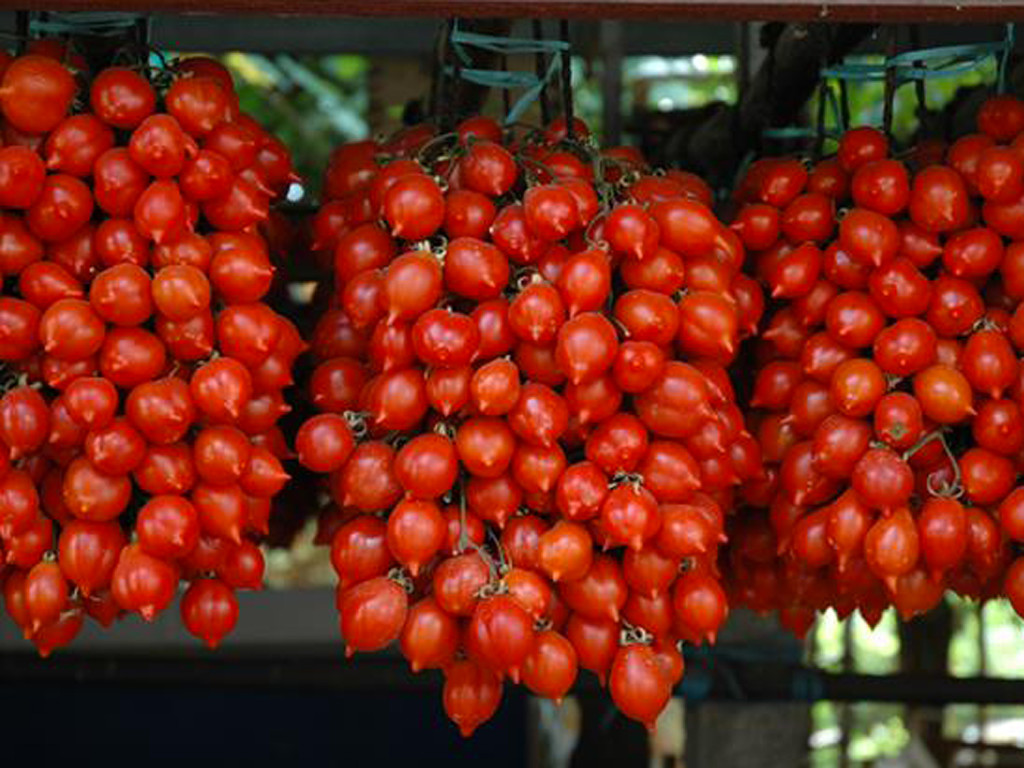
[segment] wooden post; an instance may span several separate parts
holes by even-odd
[[[806,702],[757,703],[750,701],[720,702],[686,702],[686,768],[775,768],[805,764],[810,728],[810,708]],[[744,609],[732,613],[720,636],[720,642],[748,644],[765,652],[775,649],[780,657],[797,656],[799,642],[773,619],[764,619]]]
[[[853,718],[852,717],[852,705],[849,701],[836,704],[839,708],[840,741],[839,746],[839,768],[849,768],[849,749]],[[847,673],[856,669],[854,650],[853,625],[854,617],[850,615],[843,624],[843,644],[842,671]]]
[[[899,623],[901,672],[914,674],[945,675],[948,669],[949,645],[953,628],[953,615],[949,604],[943,600],[931,611],[910,621]],[[905,723],[912,735],[916,735],[941,766],[947,764],[952,755],[942,753],[946,751],[942,730],[942,707],[933,705],[911,705],[906,707]]]
[[[985,603],[979,602],[975,607],[978,625],[978,630],[976,638],[979,661],[977,672],[978,676],[986,676],[988,672],[987,649],[987,636],[985,620]],[[988,719],[988,707],[984,704],[980,704],[977,712],[978,726],[982,742],[984,742]]]

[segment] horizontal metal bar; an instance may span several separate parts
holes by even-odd
[[[790,0],[786,2],[771,0],[700,0],[694,3],[675,0],[385,0],[188,0],[20,0],[16,3],[3,0],[0,7],[58,11],[91,10],[208,13],[397,17],[408,16],[449,17],[641,18],[674,19],[849,21],[870,22],[893,21],[912,22],[945,21],[958,23],[1024,20],[1024,3],[981,0],[966,2],[959,0],[829,0]]]
[[[363,655],[345,661],[338,646],[317,649],[273,648],[232,653],[180,653],[159,658],[149,656],[61,653],[45,660],[28,653],[0,655],[0,685],[32,683],[69,683],[117,687],[264,688],[268,687],[313,690],[415,692],[440,688],[442,677],[436,670],[413,674],[398,653]],[[1018,680],[979,677],[955,678],[946,676],[837,674],[784,664],[728,664],[728,674],[715,664],[711,671],[712,685],[698,701],[772,702],[807,700],[797,694],[796,678],[815,678],[815,700],[895,702],[936,706],[955,703],[1024,704],[1024,684]],[[599,692],[595,676],[582,673],[575,690],[583,696]]]
[[[151,42],[165,50],[214,52],[239,51],[274,53],[340,53],[413,56],[430,54],[433,50],[438,21],[430,18],[373,18],[289,16],[273,16],[256,12],[248,15],[234,15],[229,24],[218,14],[154,13],[151,17]],[[685,23],[633,19],[622,25],[623,55],[659,55],[672,56],[733,53],[735,46],[734,24],[725,20],[709,20]],[[1001,37],[1003,31],[995,25],[975,23],[957,25],[927,24],[921,28],[920,46],[934,46],[992,41]],[[575,23],[572,28],[574,43],[582,43],[577,48],[582,54],[597,44],[596,21]],[[15,11],[0,11],[0,31],[16,32]],[[884,41],[879,37],[869,37],[857,52],[884,52]],[[513,33],[527,33],[526,20],[513,26]]]

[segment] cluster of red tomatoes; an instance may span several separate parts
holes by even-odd
[[[752,423],[766,466],[765,476],[743,486],[742,502],[755,509],[735,516],[727,567],[734,602],[765,610],[779,609],[786,624],[802,634],[818,611],[833,606],[842,617],[857,609],[872,624],[890,604],[906,619],[934,607],[947,588],[974,598],[1006,594],[1024,614],[1024,559],[1013,562],[1009,541],[1024,541],[1024,489],[1015,488],[1024,448],[1023,379],[1017,352],[1024,349],[1024,197],[1024,103],[1012,97],[995,97],[981,107],[975,132],[946,147],[930,142],[902,159],[891,157],[886,137],[876,130],[858,127],[842,136],[837,155],[809,167],[790,159],[769,159],[753,164],[736,193],[741,205],[732,226],[752,253],[756,273],[774,300],[757,348]]]
[[[977,133],[891,158],[886,136],[868,127],[846,132],[836,155],[811,165],[783,157],[755,161],[736,190],[732,225],[717,221],[709,188],[691,173],[655,173],[635,149],[594,150],[584,123],[557,120],[541,131],[506,131],[490,119],[474,116],[446,135],[424,126],[336,150],[313,227],[315,253],[334,278],[309,344],[314,363],[306,393],[311,411],[293,439],[300,465],[321,476],[319,538],[331,545],[342,634],[349,654],[398,645],[414,670],[443,670],[445,710],[465,735],[495,714],[506,679],[556,701],[570,691],[580,668],[596,673],[623,714],[651,726],[683,673],[682,643],[713,642],[731,604],[777,612],[799,634],[827,607],[875,622],[890,604],[907,618],[932,608],[948,588],[970,597],[1008,596],[1024,616],[1024,558],[1014,559],[1011,542],[1024,542],[1024,489],[1015,486],[1024,451],[1024,308],[1024,102],[997,96],[980,108]],[[268,306],[276,272],[260,227],[293,175],[287,150],[240,111],[229,74],[212,59],[186,59],[154,83],[130,68],[75,77],[60,46],[43,46],[22,57],[0,59],[0,518],[6,611],[44,654],[73,640],[87,614],[105,625],[127,611],[150,619],[170,604],[183,578],[182,618],[190,632],[214,646],[237,620],[236,590],[260,587],[264,560],[256,544],[289,477],[281,463],[292,456],[278,422],[290,408],[283,394],[306,344],[295,325]],[[731,375],[750,396],[750,412],[739,409]],[[737,364],[741,343],[750,348],[750,365]]]
[[[44,654],[73,640],[87,614],[105,626],[126,611],[151,619],[172,601],[181,578],[190,582],[180,605],[187,629],[212,646],[236,624],[236,590],[261,586],[264,559],[253,538],[265,532],[272,499],[288,478],[279,460],[287,452],[275,422],[288,409],[282,396],[293,362],[306,347],[295,328],[261,301],[275,276],[265,243],[252,229],[267,216],[269,203],[293,178],[285,147],[240,111],[229,73],[213,59],[183,60],[160,89],[132,68],[107,68],[90,77],[68,71],[61,46],[46,46],[36,53],[0,61],[3,146],[0,150],[0,356],[4,392],[0,402],[0,534],[7,571],[3,587],[6,611]],[[88,109],[72,114],[75,101]]]
[[[347,652],[378,650],[396,642],[414,670],[443,669],[445,710],[465,735],[496,712],[504,679],[522,683],[537,695],[558,700],[569,691],[581,667],[608,681],[612,698],[625,715],[652,726],[684,669],[679,643],[712,641],[728,610],[715,563],[735,483],[761,474],[758,444],[746,431],[727,372],[742,339],[756,328],[763,302],[757,282],[741,274],[744,250],[738,236],[714,217],[708,186],[688,173],[654,174],[634,149],[592,150],[581,122],[570,139],[563,119],[527,136],[511,139],[490,119],[476,117],[442,137],[425,128],[410,129],[382,145],[368,142],[340,147],[326,175],[326,202],[314,224],[317,242],[336,276],[332,304],[313,333],[312,350],[320,361],[309,384],[312,403],[322,412],[302,425],[295,446],[304,466],[329,475],[332,561],[340,580],[336,601]]]

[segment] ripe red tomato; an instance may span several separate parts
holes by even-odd
[[[182,597],[181,606],[182,621],[189,632],[202,640],[212,649],[216,648],[220,642],[235,626],[238,616],[238,604],[233,590],[221,580],[212,578],[194,580]]]
[[[56,127],[68,112],[77,89],[73,76],[61,62],[44,56],[31,54],[18,57],[5,68],[0,86],[0,110],[6,120],[18,130],[30,134],[44,134]]]

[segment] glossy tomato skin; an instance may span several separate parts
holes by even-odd
[[[379,650],[398,638],[408,610],[408,596],[402,587],[385,577],[376,577],[345,590],[342,595],[340,608],[341,618],[341,631],[346,643],[346,654],[350,656],[357,651],[367,652]]]
[[[60,61],[34,54],[17,57],[5,68],[0,96],[0,107],[6,120],[19,130],[31,134],[43,134],[55,128],[65,116],[75,95],[76,85],[71,73]]]
[[[182,620],[189,632],[202,640],[211,649],[217,648],[220,642],[234,627],[238,617],[238,605],[233,590],[220,579],[195,579],[186,591],[181,603]]]
[[[671,692],[671,685],[651,648],[640,645],[624,646],[616,653],[610,675],[610,688],[613,699],[618,707],[628,716],[643,723],[648,729],[652,729],[658,716],[667,703]]]
[[[130,130],[135,128],[155,110],[156,94],[147,80],[132,70],[125,68],[108,68],[98,75],[90,88],[90,102],[93,112],[106,123],[117,129]]]
[[[472,660],[462,660],[454,663],[446,669],[443,697],[445,712],[456,725],[463,736],[468,737],[483,723],[490,719],[496,711],[501,700],[502,684],[497,675],[485,666]]]

